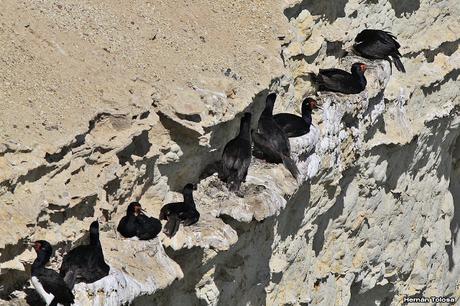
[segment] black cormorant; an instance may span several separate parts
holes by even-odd
[[[52,254],[52,247],[47,241],[39,240],[34,243],[34,248],[37,254],[37,257],[32,265],[31,272],[31,282],[37,292],[41,297],[45,301],[46,305],[50,305],[54,306],[59,304],[67,306],[74,303],[74,295],[60,274],[53,270],[45,268],[45,266],[49,261]]]
[[[351,68],[351,73],[344,71],[344,70],[332,68],[333,69],[320,69],[318,75],[310,74],[313,80],[318,86],[318,91],[327,91],[338,92],[346,94],[357,94],[361,92],[366,88],[367,82],[364,73],[368,67],[362,63],[354,63]]]
[[[90,226],[90,245],[80,245],[69,251],[63,258],[60,270],[60,274],[64,279],[70,288],[73,288],[74,284],[79,282],[90,283],[94,282],[108,275],[110,268],[105,262],[101,245],[99,238],[99,225],[98,221],[93,221]]]
[[[366,58],[373,59],[387,59],[391,64],[392,60],[398,70],[404,73],[406,72],[404,67],[400,59],[401,55],[399,51],[400,45],[396,40],[395,36],[392,33],[385,31],[373,29],[365,29],[358,34],[355,39],[354,50],[360,55]]]
[[[196,209],[195,204],[193,197],[193,192],[194,186],[191,184],[187,184],[183,189],[183,194],[184,202],[179,202],[171,203],[164,205],[161,209],[159,218],[162,220],[168,220],[164,228],[164,233],[170,237],[174,236],[178,229],[181,222],[184,226],[188,226],[194,224],[199,220],[200,214]]]
[[[128,205],[126,215],[120,221],[117,229],[120,234],[126,238],[130,238],[135,236],[142,240],[147,240],[155,238],[161,230],[161,223],[158,219],[145,215],[139,202],[133,202]]]
[[[259,119],[257,129],[252,134],[254,142],[254,153],[256,157],[262,158],[269,162],[276,163],[282,162],[296,179],[299,177],[299,172],[297,166],[290,156],[290,146],[289,139],[280,127],[278,126],[273,117],[273,110],[276,97],[276,93],[270,93],[266,99],[266,106]]]
[[[245,113],[240,124],[240,130],[238,136],[227,143],[224,149],[222,157],[222,178],[228,185],[230,191],[238,191],[242,182],[245,180],[251,160],[252,153],[251,142],[251,113]]]
[[[293,114],[287,113],[278,113],[273,116],[274,120],[283,131],[287,137],[298,137],[309,133],[312,122],[312,111],[317,108],[317,101],[311,98],[306,98],[302,103],[302,107],[301,109],[302,113],[301,117]]]

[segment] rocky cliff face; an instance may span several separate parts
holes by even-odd
[[[118,305],[123,303],[173,305],[400,305],[404,296],[460,296],[460,106],[458,77],[460,68],[459,25],[460,8],[455,0],[429,1],[318,1],[210,2],[156,1],[110,5],[100,1],[20,2],[7,0],[2,7],[0,87],[2,110],[0,156],[0,299],[5,305],[39,304],[28,282],[30,264],[35,256],[28,246],[30,240],[47,239],[56,248],[51,266],[57,268],[65,251],[87,240],[86,230],[95,218],[100,219],[104,252],[111,269],[109,277],[89,285],[79,284],[75,290],[79,305]],[[366,73],[368,84],[366,92],[352,96],[325,94],[318,96],[323,108],[314,114],[314,126],[309,134],[292,140],[293,155],[304,177],[299,185],[281,165],[273,165],[254,159],[240,197],[229,192],[214,173],[224,145],[237,133],[240,115],[247,110],[259,117],[267,91],[279,92],[275,111],[299,112],[301,98],[315,93],[307,73],[328,67],[347,68],[357,60],[373,65]],[[202,217],[196,225],[180,229],[172,240],[162,235],[150,242],[122,239],[114,229],[130,201],[139,200],[150,215],[158,216],[161,205],[180,198],[178,191],[188,182],[200,183],[194,197]],[[348,52],[357,33],[366,27],[388,29],[398,37],[407,74],[399,73],[385,61],[366,61]]]

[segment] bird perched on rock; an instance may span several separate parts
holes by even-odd
[[[388,60],[391,64],[392,60],[398,70],[404,73],[406,72],[404,67],[400,59],[401,55],[399,51],[400,45],[396,40],[395,36],[389,32],[375,29],[365,29],[358,34],[355,39],[355,43],[353,47],[356,52],[363,57],[371,59],[383,59]]]
[[[73,288],[74,284],[79,282],[90,283],[94,282],[108,275],[110,268],[105,262],[99,236],[99,225],[98,221],[93,221],[90,226],[90,241],[89,245],[80,245],[69,251],[63,258],[60,270],[60,274],[64,279],[70,288]]]
[[[245,181],[250,163],[252,154],[251,139],[251,113],[245,113],[240,124],[240,130],[238,136],[227,143],[224,149],[222,157],[222,180],[227,182],[230,191],[238,191],[242,182]]]
[[[74,303],[74,295],[62,277],[55,271],[44,267],[49,261],[52,254],[52,247],[46,240],[39,240],[34,243],[34,248],[37,254],[37,257],[32,265],[31,272],[31,282],[37,292],[45,302],[47,306],[50,305],[70,305]]]
[[[311,73],[310,75],[312,79],[318,86],[319,91],[327,91],[338,92],[346,94],[357,94],[361,92],[366,88],[367,82],[364,73],[368,67],[362,63],[354,63],[351,68],[351,73],[344,71],[344,70],[332,68],[333,69],[320,69],[318,75]]]
[[[287,137],[298,137],[309,133],[312,122],[312,111],[317,108],[317,102],[312,98],[306,98],[302,103],[301,113],[302,112],[301,117],[293,114],[287,113],[280,113],[273,116],[274,120],[283,131]]]
[[[159,218],[162,220],[168,220],[164,228],[164,232],[169,238],[175,235],[179,228],[180,222],[185,226],[191,225],[195,223],[199,220],[200,215],[196,208],[195,203],[193,197],[193,192],[194,186],[191,184],[187,184],[183,189],[183,193],[182,191],[184,202],[179,202],[171,203],[164,205],[161,209]]]
[[[161,223],[158,219],[145,215],[139,202],[133,202],[128,205],[126,215],[120,221],[117,229],[120,234],[126,238],[130,238],[135,236],[142,240],[147,240],[155,238],[160,232],[162,227]]]
[[[288,138],[281,128],[277,124],[273,117],[273,110],[276,97],[276,93],[270,93],[266,99],[266,105],[259,119],[257,130],[253,131],[254,149],[255,156],[264,159],[269,162],[274,163],[278,163],[282,162],[296,179],[299,177],[299,172],[295,163],[290,156],[290,144]]]

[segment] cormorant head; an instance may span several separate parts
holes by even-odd
[[[360,73],[364,73],[366,71],[367,67],[367,65],[362,63],[354,63],[352,66],[351,71],[354,73],[358,72]]]
[[[197,188],[197,186],[193,184],[189,183],[184,186],[183,191],[184,194],[187,193],[189,194],[193,192],[193,190],[196,190]]]
[[[90,226],[90,234],[99,234],[99,224],[97,220],[95,221],[93,221]]]
[[[161,220],[167,220],[167,218],[171,213],[171,212],[168,208],[167,210],[167,206],[163,206],[160,211],[159,218]]]
[[[272,114],[273,110],[277,95],[275,94],[277,93],[270,93],[266,98],[266,103],[264,111],[264,113],[267,113]]]
[[[37,254],[42,252],[46,254],[47,253],[51,256],[52,251],[52,247],[49,242],[48,242],[44,240],[38,240],[36,241],[35,241],[33,246]]]
[[[303,101],[307,104],[309,109],[312,110],[316,109],[318,108],[317,101],[315,99],[311,98],[307,98]]]
[[[90,245],[96,246],[99,245],[100,247],[99,230],[99,224],[97,220],[91,223],[89,231],[89,235]]]
[[[38,240],[36,241],[35,241],[33,246],[37,254],[37,257],[33,263],[32,267],[32,271],[33,273],[34,269],[41,267],[39,266],[44,266],[49,261],[52,254],[52,247],[49,242],[48,242],[44,240]]]
[[[302,103],[301,110],[302,116],[306,115],[310,115],[313,110],[319,108],[315,99],[311,98],[306,98]]]
[[[127,215],[131,215],[133,214],[137,216],[138,215],[142,212],[142,207],[140,203],[138,202],[131,202],[128,206],[127,211]]]
[[[193,184],[190,183],[184,186],[182,194],[183,194],[184,202],[185,203],[189,205],[195,206],[193,196],[193,190],[197,190],[197,186]]]

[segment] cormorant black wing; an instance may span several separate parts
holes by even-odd
[[[137,224],[138,224],[136,236],[140,239],[142,240],[146,240],[155,238],[161,230],[161,222],[153,217],[149,217],[143,214],[141,214],[136,217]]]
[[[181,212],[181,207],[183,204],[183,202],[173,202],[175,203],[170,203],[166,204],[161,208],[159,218],[161,220],[167,220],[167,219],[170,214],[177,214],[180,210]]]
[[[274,149],[281,153],[286,155],[290,155],[290,144],[288,139],[280,127],[276,123],[274,119],[272,117],[268,118],[260,118],[258,128],[258,133],[263,134],[266,138],[266,139]]]
[[[76,247],[76,248],[71,250],[63,257],[63,261],[62,261],[59,274],[62,276],[60,277],[65,277],[68,272],[69,272],[71,268],[73,263],[78,259],[78,256],[75,251],[76,250],[80,247]]]
[[[281,161],[280,152],[276,150],[271,141],[268,140],[265,136],[265,135],[258,133],[254,132],[253,135],[254,143],[256,147],[257,151],[259,151],[263,154],[265,158],[272,162],[279,162]]]
[[[244,179],[246,175],[251,159],[251,144],[247,139],[235,138],[228,143],[225,148],[222,159],[223,175],[225,180],[229,183],[235,183],[235,189],[238,189],[240,184]]]
[[[353,87],[354,78],[351,74],[345,71],[338,69],[328,69],[324,70],[320,70],[320,74],[318,76],[318,83],[320,91],[325,90],[336,91],[341,92],[348,93],[349,89]]]
[[[104,261],[102,250],[99,246],[82,245],[73,249],[66,254],[63,259],[60,270],[60,275],[65,279],[68,272],[75,273],[75,282],[80,282],[91,283],[98,280],[107,275],[108,275],[110,268]]]
[[[43,269],[38,277],[39,280],[43,287],[45,291],[54,295],[55,296],[55,300],[59,303],[69,304],[74,302],[74,296],[72,292],[68,287],[64,280],[56,271],[49,269]]]
[[[260,134],[254,133],[253,136],[255,144],[261,147],[261,151],[270,158],[275,157],[278,162],[282,162],[295,178],[297,179],[299,175],[299,172],[295,163],[289,155],[282,154],[273,148],[272,144],[264,136]]]
[[[355,50],[362,56],[372,59],[388,59],[389,55],[393,54],[393,50],[391,47],[380,42],[376,42],[370,43],[364,42],[354,46]]]
[[[341,69],[333,68],[329,68],[331,69],[321,69],[319,70],[319,74],[324,77],[331,78],[339,79],[343,79],[352,77],[352,75],[348,72]]]
[[[303,135],[309,132],[310,129],[311,119],[309,124],[301,117],[293,114],[287,113],[281,113],[274,115],[274,120],[283,131],[287,137],[298,137]]]
[[[177,215],[173,214],[169,216],[168,215],[168,220],[166,224],[164,229],[164,233],[169,237],[173,237],[179,229],[180,221]]]
[[[241,165],[238,165],[240,153],[240,147],[238,144],[238,138],[235,138],[230,141],[225,147],[223,152],[222,161],[223,170],[224,178],[227,179],[230,177],[232,170],[237,168],[237,167]]]
[[[392,48],[397,49],[401,46],[400,45],[397,41],[395,36],[391,33],[386,31],[378,31],[376,35],[378,39],[379,40],[385,44],[392,46]]]
[[[395,52],[399,53],[398,48],[400,48],[400,44],[397,42],[396,38],[392,33],[385,31],[379,30],[367,29],[359,33],[355,39],[356,45],[360,45],[360,49],[373,47],[375,52],[379,54],[389,54]],[[378,49],[382,47],[387,51]]]
[[[189,208],[184,214],[181,218],[185,226],[188,226],[198,222],[200,215],[198,211],[194,208]]]
[[[120,220],[120,221],[118,225],[117,230],[123,237],[128,238],[134,237],[136,234],[135,226],[134,222],[134,218],[132,218],[132,221],[129,217],[125,216]]]

